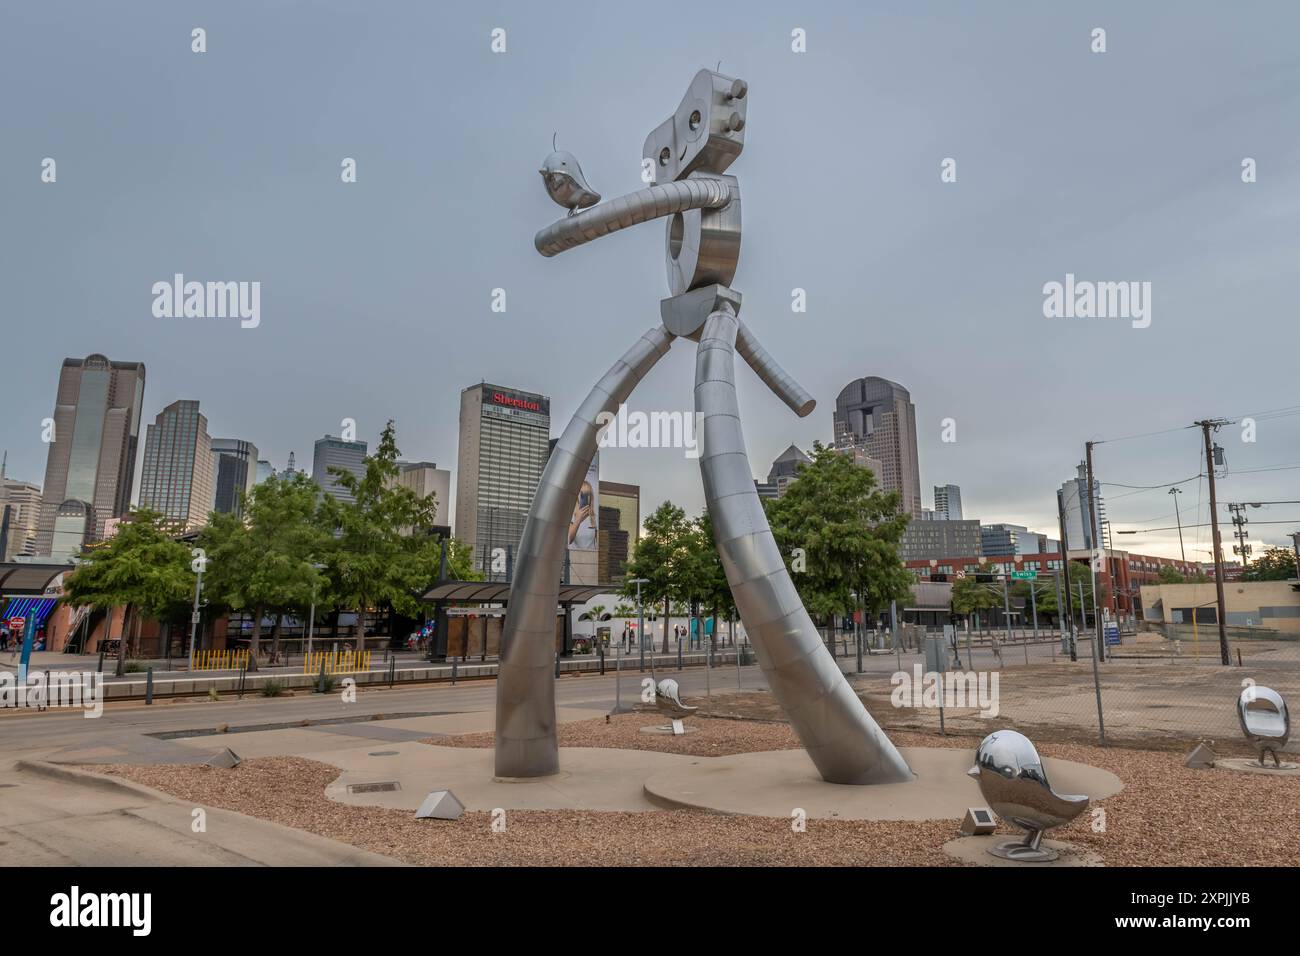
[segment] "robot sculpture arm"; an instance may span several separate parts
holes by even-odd
[[[592,207],[558,221],[538,232],[534,241],[540,255],[550,257],[608,234],[645,222],[695,209],[721,209],[731,202],[730,192],[722,181],[711,179],[693,179],[655,185]]]

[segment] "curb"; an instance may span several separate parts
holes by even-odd
[[[173,799],[168,795],[128,780],[46,761],[19,759],[14,764],[14,769],[87,786],[122,791],[152,801],[168,802]]]

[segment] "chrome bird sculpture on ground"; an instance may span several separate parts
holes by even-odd
[[[797,416],[807,416],[816,404],[809,394],[777,365],[740,318],[741,294],[730,287],[738,265],[741,235],[741,203],[738,179],[725,173],[743,150],[748,100],[747,83],[706,69],[697,72],[675,113],[649,133],[642,154],[644,189],[574,212],[586,198],[568,188],[569,157],[553,153],[543,168],[549,194],[572,213],[538,232],[533,243],[548,258],[614,232],[656,219],[666,219],[665,258],[670,297],[660,301],[659,319],[597,383],[558,439],[538,485],[519,547],[502,640],[496,711],[496,774],[502,777],[534,777],[558,773],[554,668],[555,625],[567,526],[603,426],[678,337],[696,343],[695,410],[702,423],[700,468],[717,546],[734,599],[772,692],[825,781],[846,785],[911,781],[911,768],[861,704],[820,638],[792,582],[757,495],[741,429],[734,368],[737,352]]]
[[[1057,858],[1057,851],[1041,845],[1044,835],[1048,829],[1068,823],[1086,809],[1090,801],[1089,796],[1057,794],[1051,787],[1042,761],[1031,741],[1019,732],[1001,729],[989,735],[977,747],[975,764],[967,773],[976,778],[984,798],[995,813],[1027,832],[1024,840],[1007,842],[991,847],[988,852],[1001,858],[1025,862],[1047,862]]]
[[[1290,734],[1290,721],[1288,707],[1282,695],[1268,687],[1251,684],[1242,690],[1237,702],[1238,717],[1244,735],[1256,750],[1260,767],[1266,767],[1265,754],[1272,754],[1275,769],[1282,769],[1282,763],[1277,753],[1287,745]]]

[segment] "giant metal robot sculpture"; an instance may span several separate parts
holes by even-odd
[[[612,414],[678,336],[698,343],[694,408],[702,417],[702,478],[717,545],[737,608],[775,697],[825,780],[846,785],[910,781],[910,768],[858,700],[820,639],[792,583],[756,493],[742,435],[734,379],[736,351],[799,417],[811,413],[815,400],[777,365],[738,317],[742,296],[729,287],[737,267],[741,233],[739,187],[735,177],[723,174],[742,151],[748,92],[745,82],[702,69],[695,77],[675,114],[648,135],[643,152],[643,168],[654,170],[654,185],[601,204],[570,153],[554,152],[541,171],[548,193],[570,214],[536,234],[535,247],[547,258],[635,224],[667,217],[667,268],[671,297],[660,302],[662,324],[646,332],[594,387],[561,436],[541,478],[521,540],[502,641],[496,712],[496,774],[503,777],[536,777],[558,772],[554,683],[555,618],[568,523],[598,442],[602,412]]]

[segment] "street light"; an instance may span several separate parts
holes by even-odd
[[[644,671],[645,651],[644,623],[644,612],[641,594],[641,584],[649,583],[649,579],[637,578],[626,582],[636,585],[636,596],[638,616],[638,636],[640,669]]]
[[[192,548],[193,560],[191,564],[191,569],[196,575],[196,585],[191,618],[191,632],[189,646],[189,670],[193,671],[194,663],[195,642],[201,619],[200,604],[200,597],[202,589],[202,577],[208,560],[203,548]]]
[[[311,654],[314,626],[314,614],[317,591],[317,585],[315,581],[313,583],[313,595],[310,608],[305,657],[310,658]],[[315,570],[320,571],[325,569],[326,565],[315,562],[312,566]],[[364,642],[364,618],[363,620],[362,630]]]
[[[1180,543],[1180,553],[1183,561],[1186,562],[1181,525],[1181,521],[1178,504],[1179,500],[1178,495],[1181,494],[1181,489],[1176,486],[1169,488],[1168,494],[1173,495],[1176,512],[1176,518]]]
[[[644,622],[644,615],[641,603],[640,585],[644,583],[648,583],[648,579],[637,578],[625,583],[633,583],[637,585],[638,629],[638,638],[641,655],[641,666],[644,670],[644,638],[643,634]],[[620,650],[616,657],[616,702],[612,713],[617,714],[625,712],[621,702],[621,662],[624,653],[620,644]]]

